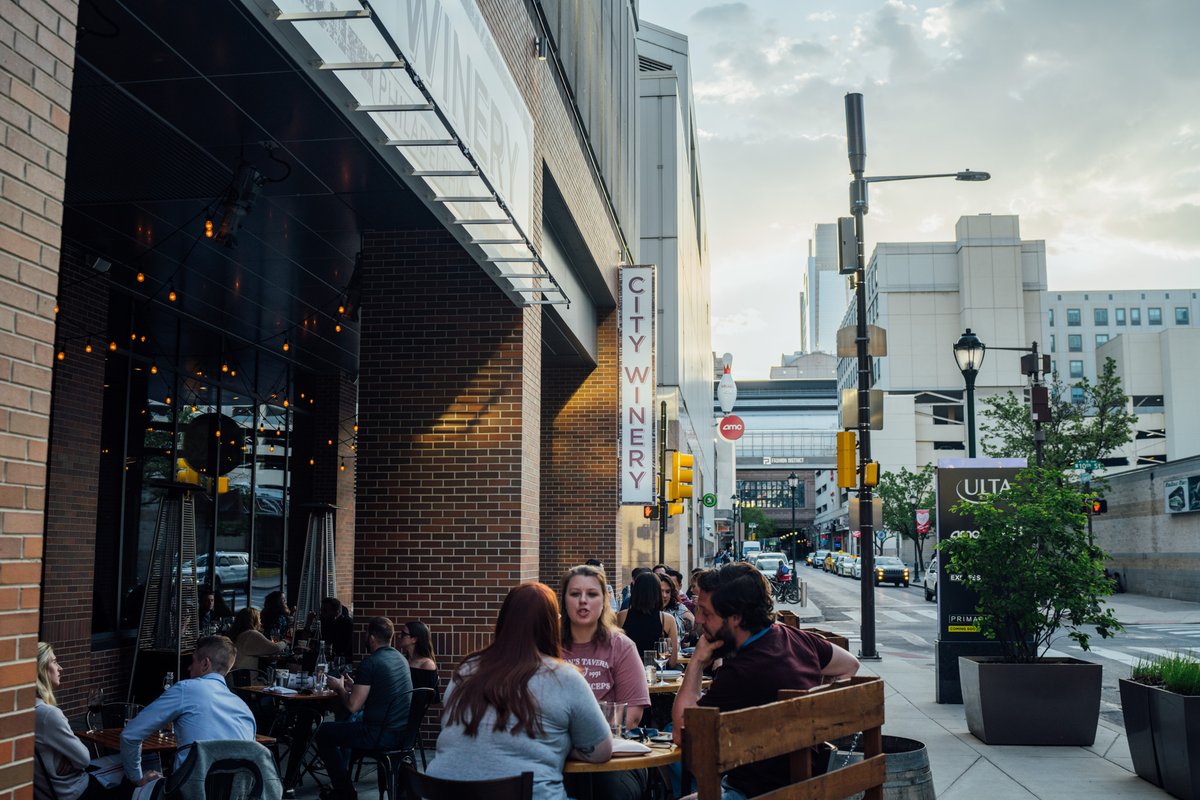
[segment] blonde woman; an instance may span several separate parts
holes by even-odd
[[[35,714],[35,764],[34,777],[35,795],[39,798],[55,797],[59,800],[117,800],[131,796],[131,786],[125,783],[111,789],[106,788],[85,770],[90,762],[90,754],[87,748],[72,731],[64,713],[58,708],[54,692],[59,687],[63,671],[50,644],[39,641],[37,648],[37,664]]]
[[[258,669],[260,657],[276,655],[282,652],[286,647],[286,642],[273,642],[263,634],[260,615],[256,608],[246,606],[237,613],[229,638],[234,642],[237,654],[232,669]]]

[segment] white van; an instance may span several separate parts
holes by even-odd
[[[935,600],[937,592],[938,570],[938,556],[935,554],[927,566],[923,581],[924,593],[926,601],[931,601]]]
[[[742,543],[742,561],[748,561],[750,557],[759,553],[762,551],[761,542],[757,541],[746,541]]]

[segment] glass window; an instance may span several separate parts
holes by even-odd
[[[1067,308],[1067,325],[1070,327],[1077,327],[1081,325],[1081,311],[1077,308]]]
[[[778,480],[742,481],[738,482],[741,505],[746,506],[764,508],[790,509],[792,501],[792,491],[786,479]],[[797,509],[805,508],[805,483],[802,478],[795,489],[795,505]]]
[[[1056,342],[1055,335],[1051,334],[1049,338],[1049,352],[1053,353],[1056,352]]]
[[[1074,378],[1079,378],[1083,377],[1083,360],[1070,360],[1069,365],[1069,377]]]
[[[1094,325],[1099,326],[1108,326],[1108,308],[1094,308]]]
[[[1070,334],[1068,337],[1068,348],[1070,352],[1082,352],[1082,336],[1079,334]]]
[[[1104,344],[1108,342],[1110,338],[1108,334],[1095,334],[1095,343],[1097,347]]]
[[[1141,308],[1129,308],[1130,322],[1130,326],[1141,326]]]
[[[1162,325],[1162,310],[1158,307],[1152,307],[1147,309],[1147,319],[1148,325],[1154,326],[1155,325]]]
[[[1071,389],[1071,402],[1074,404],[1080,405],[1085,402],[1084,389],[1074,385]]]
[[[1057,363],[1056,359],[1051,359],[1051,374],[1057,374]]]
[[[1126,317],[1125,308],[1117,308],[1115,311],[1115,324],[1118,326],[1126,326]]]
[[[1052,307],[1049,311],[1049,327],[1055,327],[1055,321],[1054,310]]]
[[[933,405],[932,410],[935,425],[963,424],[963,405],[948,405]]]
[[[1175,307],[1175,324],[1180,325],[1189,325],[1189,309],[1186,307]]]

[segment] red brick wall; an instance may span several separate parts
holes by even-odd
[[[45,478],[49,426],[51,371],[55,326],[53,310],[57,279],[76,7],[73,2],[6,2],[0,12],[0,800],[31,797],[34,680],[39,608]]]
[[[541,309],[515,307],[444,230],[368,234],[364,239],[362,330],[360,353],[354,596],[357,620],[382,613],[397,622],[420,618],[431,626],[441,665],[448,671],[467,653],[488,643],[500,605],[510,587],[538,577],[538,472],[540,460]]]
[[[624,557],[617,535],[617,512],[620,491],[617,328],[618,316],[615,310],[609,312],[598,327],[598,364],[595,368],[544,366],[543,371],[541,502],[541,531],[540,552],[542,581],[556,587],[566,570],[591,558],[600,559],[607,568],[610,582],[617,587]]]
[[[101,456],[100,413],[103,406],[107,347],[102,338],[92,338],[93,352],[85,353],[86,334],[108,330],[108,295],[105,281],[88,280],[96,275],[83,261],[83,254],[69,246],[62,252],[58,323],[59,347],[66,352],[66,359],[55,362],[50,431],[50,462],[48,468],[41,638],[53,644],[64,669],[63,688],[57,693],[60,704],[69,715],[83,710],[87,686],[92,683],[91,667],[92,591],[96,557],[97,505]]]

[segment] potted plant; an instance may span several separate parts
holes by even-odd
[[[1091,627],[1102,637],[1109,637],[1122,628],[1111,610],[1102,608],[1101,599],[1112,592],[1111,582],[1103,575],[1103,552],[1089,541],[1086,530],[1085,495],[1067,483],[1060,471],[1033,467],[1024,469],[997,493],[982,496],[977,503],[960,502],[954,509],[975,519],[976,531],[961,531],[938,547],[949,561],[949,571],[978,594],[978,623],[983,634],[1002,643],[1003,657],[959,657],[960,675],[965,713],[971,733],[988,744],[1092,745],[1098,723],[1102,666],[1072,658],[1048,658],[1044,655],[1056,634],[1063,630],[1086,651]]]
[[[1191,800],[1200,800],[1200,661],[1192,656],[1177,654],[1139,663],[1133,668],[1130,678],[1119,681],[1124,721],[1133,765],[1138,776],[1164,789],[1175,797]]]

